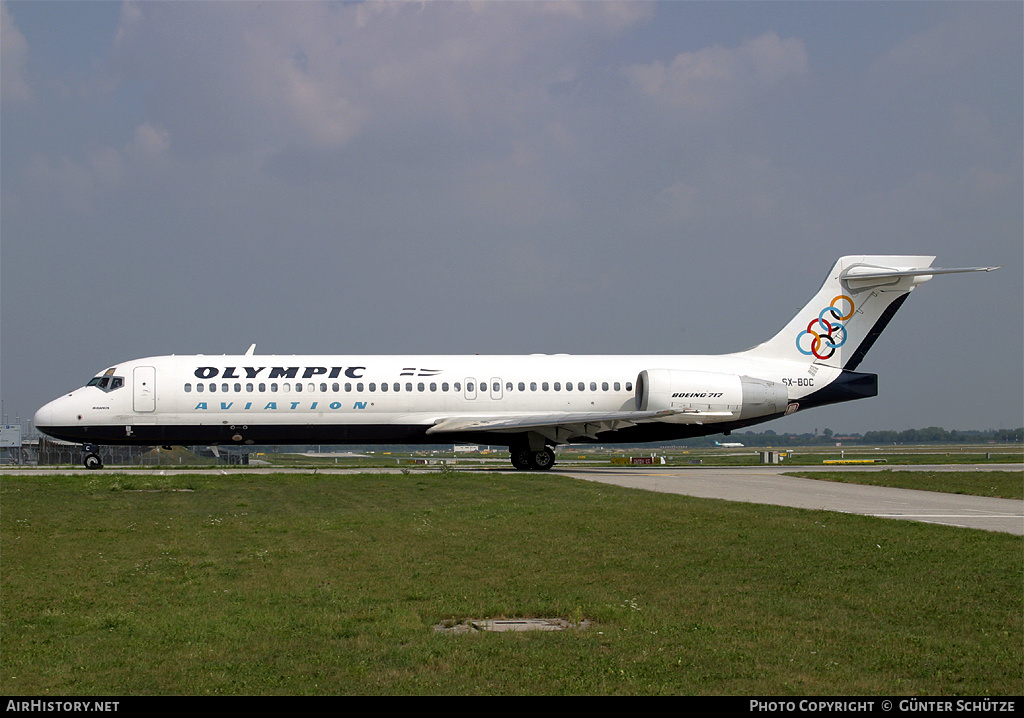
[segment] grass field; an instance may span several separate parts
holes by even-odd
[[[1024,475],[1019,471],[916,471],[884,469],[880,471],[792,471],[787,475],[823,480],[959,494],[1014,499],[1024,499]]]
[[[100,473],[81,476],[5,476],[0,479],[0,691],[8,695],[403,694],[461,695],[482,694],[1018,695],[1024,688],[1024,557],[1019,536],[849,515],[703,500],[575,481],[553,474],[419,473],[322,476],[313,474],[152,476]],[[590,622],[586,628],[554,633],[440,633],[434,626],[493,617],[555,617]]]

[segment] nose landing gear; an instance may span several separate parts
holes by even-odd
[[[91,470],[103,468],[103,464],[99,454],[99,447],[93,444],[86,444],[82,446],[83,459],[83,463],[86,468]]]

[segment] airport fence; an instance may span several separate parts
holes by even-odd
[[[226,453],[218,457],[213,455],[209,449],[196,448],[184,451],[166,452],[151,446],[99,446],[97,453],[105,466],[166,466],[209,463],[236,464],[248,464],[248,454]],[[9,463],[44,466],[82,466],[84,457],[81,446],[41,438],[36,442],[27,442],[22,448],[21,455]]]

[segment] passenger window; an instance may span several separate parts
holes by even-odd
[[[383,392],[387,392],[389,387],[387,383],[386,382],[382,382],[381,387],[381,391]]]
[[[376,390],[376,384],[372,382],[368,384],[368,387],[370,392],[375,392]]]
[[[423,392],[425,390],[425,386],[424,383],[418,383],[417,388],[419,392]]]
[[[210,383],[209,386],[209,391],[212,392],[216,392],[217,388],[215,383]]]
[[[602,391],[608,392],[607,391],[609,390],[609,386],[608,382],[603,382],[602,385]]]
[[[626,391],[632,391],[632,382],[626,382],[625,387]]]
[[[530,386],[530,390],[533,391],[537,391],[538,386],[536,382],[531,382]]]
[[[549,386],[548,382],[543,382],[542,385],[542,390],[546,392],[547,391],[549,391]]]
[[[262,393],[266,392],[266,384],[261,382],[258,386],[258,391]]]
[[[561,386],[560,382],[554,382],[553,387],[554,391],[559,391],[561,390]]]
[[[197,383],[196,387],[196,391],[200,393],[204,391],[205,385],[201,384],[202,383]]]
[[[614,382],[613,386],[615,391],[617,392],[621,390],[621,386],[619,382]]]
[[[437,390],[437,384],[435,383],[431,383],[430,386],[430,391],[432,392],[436,392]]]
[[[186,383],[184,386],[184,391],[187,393],[191,393],[192,389],[192,387],[191,383]]]
[[[573,390],[573,386],[572,382],[567,382],[565,386],[566,390],[567,391],[571,391]]]

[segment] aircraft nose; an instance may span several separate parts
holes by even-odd
[[[69,426],[73,424],[72,418],[75,408],[68,396],[58,398],[47,403],[36,412],[34,419],[34,424],[36,428],[45,432],[49,428],[64,426]]]
[[[46,404],[37,411],[34,417],[34,425],[36,429],[54,438],[67,441],[79,441],[85,438],[80,427],[83,417],[81,413],[81,408],[73,393],[66,396],[58,398]]]
[[[53,426],[53,413],[52,402],[43,406],[35,413],[34,420],[34,426],[38,429],[44,429]]]

